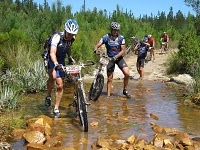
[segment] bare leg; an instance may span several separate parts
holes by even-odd
[[[107,78],[108,76],[107,83],[107,96],[110,96],[112,85],[113,76],[114,72],[107,72]]]
[[[47,81],[47,96],[51,96],[52,90],[54,85],[54,81],[55,79],[53,77],[53,69],[49,69],[48,73],[49,75],[49,79]]]
[[[141,78],[141,72],[140,67],[137,67],[138,74],[140,75]]]
[[[129,69],[128,67],[124,67],[122,70],[122,71],[124,75],[124,81],[123,94],[124,95],[128,98],[131,98],[131,96],[128,92],[127,90],[128,84],[130,78],[130,74]]]
[[[142,67],[140,67],[139,71],[140,69],[140,76],[143,80],[144,78],[144,68]]]
[[[154,61],[155,59],[154,49],[152,49],[152,55],[154,57],[152,57]]]
[[[122,71],[124,75],[124,89],[127,89],[130,76],[129,68],[128,67],[124,67],[122,70]]]
[[[59,109],[60,102],[63,94],[63,79],[61,78],[57,78],[56,81],[56,100],[55,109]]]

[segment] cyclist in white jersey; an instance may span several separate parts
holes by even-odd
[[[54,113],[55,116],[59,116],[60,114],[59,109],[60,101],[62,97],[63,93],[63,87],[64,83],[63,81],[64,73],[61,69],[64,64],[65,66],[65,61],[66,55],[68,55],[68,59],[71,64],[75,63],[75,62],[71,55],[71,46],[75,40],[75,36],[78,32],[79,28],[78,24],[76,21],[76,20],[69,19],[64,25],[64,32],[58,33],[53,35],[51,42],[50,51],[49,53],[50,55],[48,72],[49,78],[47,82],[47,95],[45,99],[45,105],[47,106],[51,106],[51,94],[53,89],[54,83],[55,80],[56,82],[56,92],[55,101],[56,101],[53,113]]]

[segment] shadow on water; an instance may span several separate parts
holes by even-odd
[[[54,120],[53,135],[62,134],[64,138],[63,145],[65,147],[72,147],[78,150],[90,150],[92,144],[96,141],[98,136],[102,136],[102,137],[114,134],[117,134],[123,137],[128,137],[134,134],[138,135],[139,139],[145,139],[151,141],[155,133],[151,128],[150,123],[153,122],[161,126],[164,126],[170,128],[176,128],[180,131],[190,133],[194,135],[200,135],[200,128],[199,130],[200,120],[196,118],[200,116],[200,111],[181,105],[180,100],[184,91],[183,91],[181,87],[178,88],[172,84],[167,84],[154,81],[136,81],[130,80],[129,85],[129,91],[132,95],[132,99],[126,99],[122,93],[122,81],[115,80],[113,84],[112,95],[109,99],[106,96],[106,85],[105,85],[102,93],[97,102],[91,102],[91,104],[88,108],[88,112],[89,130],[87,134],[80,129],[79,123],[75,118],[74,109],[67,106],[72,102],[72,88],[66,88],[61,103],[60,112],[61,110],[61,117]],[[26,115],[30,115],[32,117],[37,117],[38,115],[45,114],[53,119],[52,108],[45,108],[44,103],[45,93],[39,93],[35,95],[29,95],[25,104],[26,110]],[[24,144],[24,140],[20,140],[12,144],[13,148],[22,150],[27,148]],[[92,81],[85,82],[85,90],[88,91]],[[151,113],[158,115],[159,120],[155,120],[150,117]],[[89,143],[85,144],[79,141],[83,138],[87,139]],[[98,126],[94,127],[89,125],[93,122],[98,122]],[[54,106],[55,100],[52,101],[52,106]]]

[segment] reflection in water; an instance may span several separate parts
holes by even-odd
[[[72,102],[72,93],[73,89],[69,87],[65,90],[64,95],[61,101],[61,118],[55,119],[53,129],[53,136],[62,135],[63,139],[63,147],[72,147],[78,150],[90,150],[93,143],[96,142],[98,136],[105,136],[114,134],[118,134],[123,137],[128,137],[134,134],[138,135],[139,137],[150,141],[155,133],[151,128],[150,123],[151,122],[170,128],[176,128],[181,131],[191,133],[195,135],[200,135],[200,130],[199,128],[200,122],[197,118],[199,117],[200,111],[189,108],[189,107],[177,105],[179,101],[176,99],[182,99],[176,96],[177,87],[170,86],[163,83],[152,81],[135,81],[131,80],[129,84],[129,91],[133,97],[130,99],[123,98],[122,89],[123,86],[121,81],[113,83],[112,96],[108,99],[106,96],[106,86],[104,86],[103,92],[97,102],[91,102],[91,104],[88,108],[88,116],[89,124],[93,122],[98,122],[98,126],[94,127],[89,125],[89,129],[88,133],[83,132],[80,127],[78,120],[75,119],[74,108],[69,108],[68,104]],[[37,95],[28,95],[26,106],[26,114],[36,118],[39,114],[44,114],[50,117],[53,117],[52,112],[52,108],[46,108],[44,105],[44,101],[45,93],[40,93]],[[21,140],[13,143],[13,149],[22,149],[26,147],[21,143],[25,142]],[[159,120],[155,120],[150,117],[151,113],[158,115]],[[90,83],[85,85],[86,91],[89,91]],[[54,100],[51,104],[54,105]]]
[[[182,122],[183,122],[182,129],[185,132],[193,134],[197,136],[197,135],[200,136],[200,128],[199,130],[200,122],[199,118],[200,114],[200,111],[196,109],[181,105],[181,106],[178,107],[178,112],[180,115],[178,119]]]

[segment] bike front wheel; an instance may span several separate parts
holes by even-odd
[[[88,95],[88,99],[93,101],[97,101],[99,97],[102,92],[104,84],[104,76],[101,74],[99,74],[96,78],[96,83],[95,80],[93,82],[90,88],[89,94]]]
[[[77,93],[78,91],[77,96],[77,100],[76,109],[78,110],[76,110],[78,114],[80,120],[80,124],[82,125],[84,132],[88,132],[88,121],[87,114],[87,110],[86,106],[87,108],[83,94],[83,92],[81,88],[76,89],[78,90]]]

